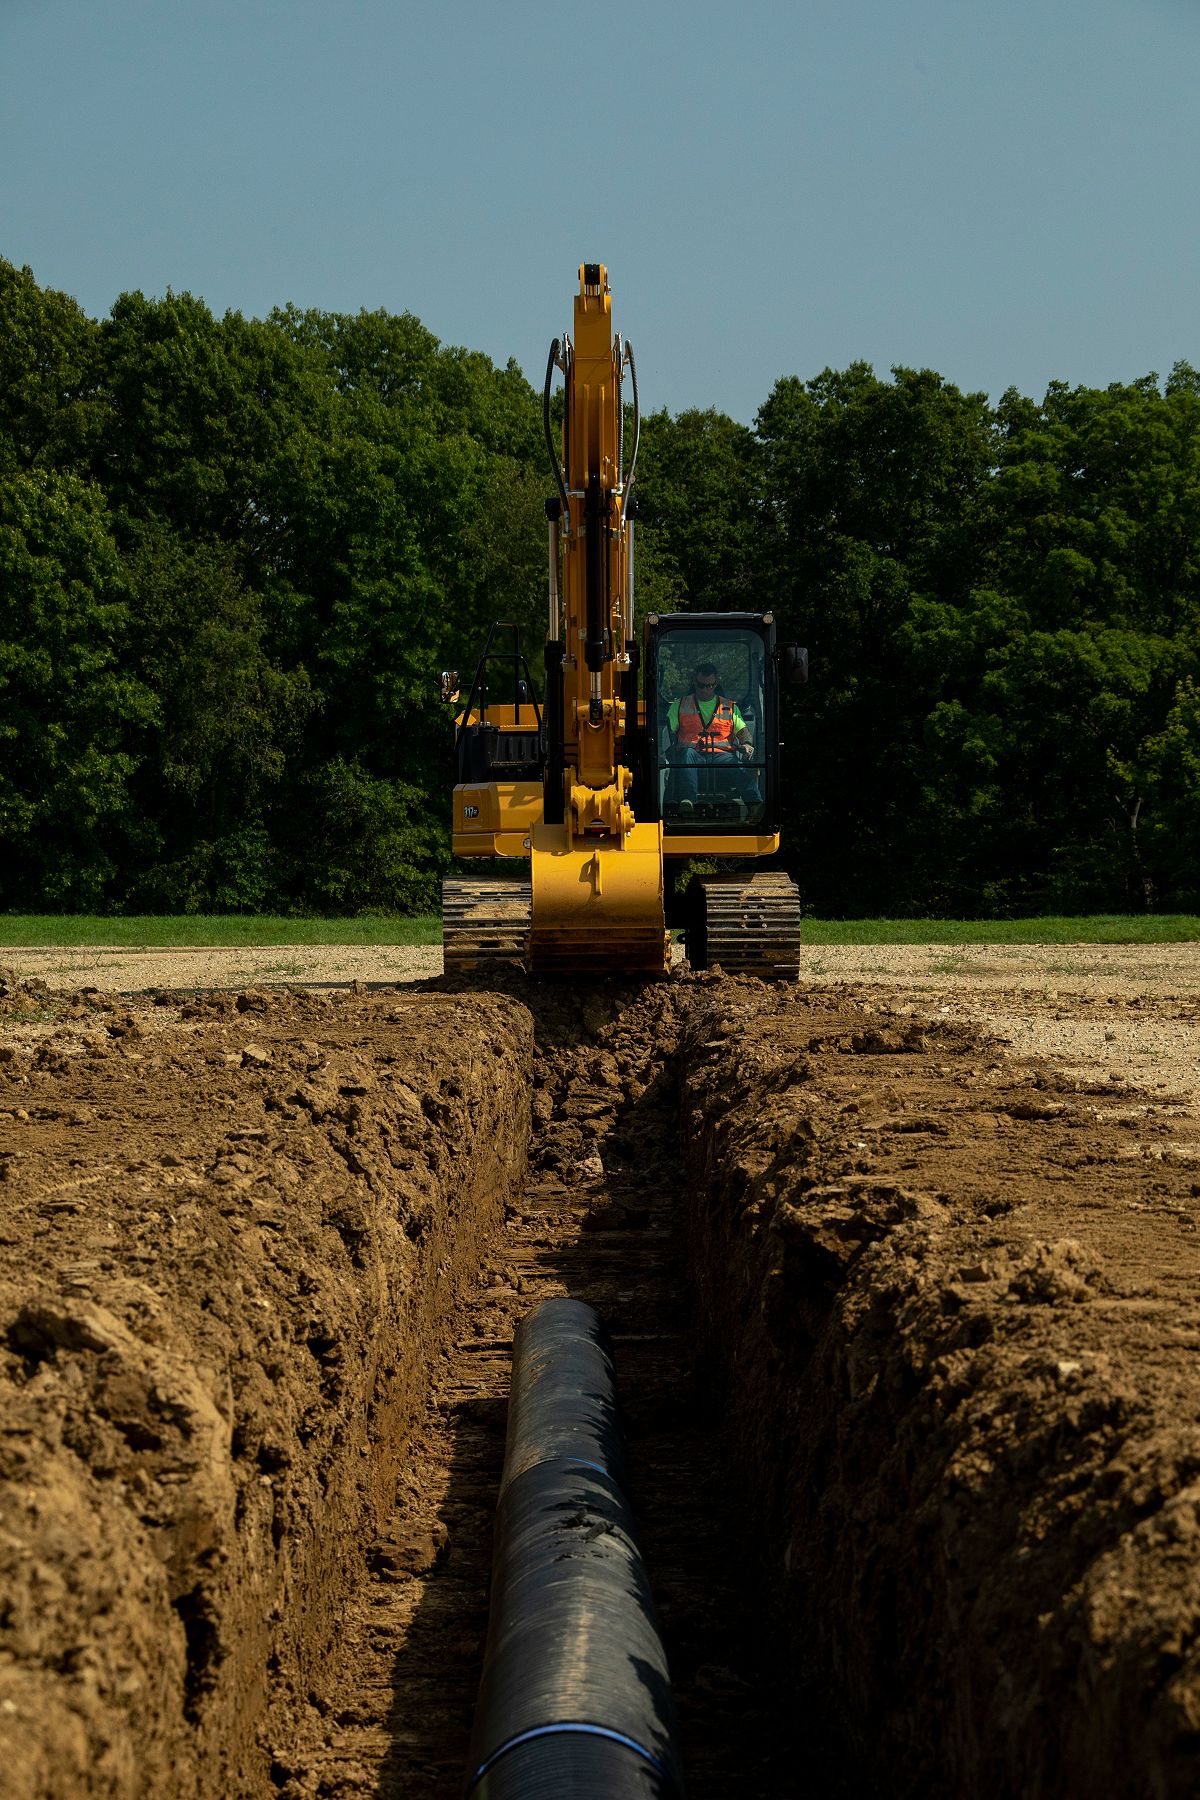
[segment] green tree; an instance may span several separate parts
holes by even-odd
[[[126,663],[132,634],[128,582],[101,493],[77,476],[36,470],[0,477],[0,839],[0,908],[39,910],[104,910],[111,902],[114,877],[146,837],[146,824],[136,805],[133,784],[158,707],[151,689]]]
[[[1074,623],[1082,618],[1165,632],[1191,627],[1200,585],[1200,391],[1194,371],[1181,363],[1162,393],[1155,377],[1100,390],[1052,384],[1041,407],[1007,393],[998,410],[1001,438],[996,475],[987,499],[987,523],[997,579],[1027,599],[1045,625]]]
[[[297,474],[313,468],[319,448],[332,434],[334,399],[320,361],[278,329],[231,313],[218,322],[203,303],[186,293],[152,301],[135,292],[121,296],[100,329],[102,374],[110,404],[108,425],[96,455],[95,469],[123,526],[150,520],[196,540],[220,540],[236,552],[244,573],[256,584],[294,565],[291,507],[298,498]]]
[[[1157,888],[1154,896],[1163,907],[1190,912],[1200,911],[1200,681],[1188,674],[1178,684],[1161,729],[1143,741],[1130,785],[1149,796],[1148,820],[1142,832],[1144,861],[1155,873]]]
[[[972,698],[960,687],[959,702],[1006,721],[1010,750],[1003,763],[1007,809],[1026,824],[1008,850],[1015,885],[1035,904],[1070,909],[1177,905],[1181,865],[1163,828],[1164,791],[1149,746],[1158,741],[1179,688],[1200,649],[1200,595],[1195,544],[1200,508],[1200,397],[1194,372],[1180,364],[1163,390],[1155,377],[1100,390],[1052,384],[1040,406],[1009,393],[998,408],[1000,443],[997,467],[979,509],[990,589],[1008,595],[1009,632]]]
[[[103,417],[103,399],[98,384],[98,328],[67,295],[39,288],[28,268],[19,269],[0,258],[0,473],[35,467],[84,470]]]
[[[320,914],[354,914],[369,911],[407,914],[437,909],[440,876],[448,861],[447,827],[439,812],[430,805],[430,790],[401,780],[376,776],[354,759],[334,757],[305,774],[297,784],[296,804],[288,814],[282,841],[283,855],[291,861],[290,892],[304,909]]]
[[[220,545],[188,545],[160,526],[140,529],[128,565],[138,667],[158,700],[158,717],[137,782],[137,797],[146,817],[157,822],[158,851],[129,876],[128,900],[135,907],[172,912],[262,910],[277,901],[282,872],[271,837],[288,760],[297,753],[314,700],[304,668],[285,673],[270,659],[262,600],[239,579],[232,550]]]
[[[952,606],[967,597],[979,556],[978,506],[995,453],[991,413],[983,395],[965,395],[932,372],[896,369],[889,383],[859,363],[804,383],[793,377],[778,383],[759,413],[761,590],[771,595],[784,635],[809,644],[813,681],[785,721],[785,826],[807,896],[818,910],[836,913],[925,910],[929,903],[927,875],[918,848],[932,797],[921,767],[925,697],[904,677],[899,650],[919,596],[936,595]]]
[[[1136,909],[1154,901],[1157,878],[1143,825],[1149,789],[1144,774],[1145,740],[1174,682],[1181,649],[1170,639],[1117,627],[1079,625],[1044,631],[1020,603],[990,590],[977,590],[964,608],[918,602],[900,652],[904,679],[927,703],[921,758],[922,830],[913,836],[926,890],[936,911],[997,913]]]
[[[711,409],[686,411],[674,417],[661,410],[644,420],[636,474],[638,556],[647,563],[637,574],[645,610],[759,610],[766,604],[758,591],[757,470],[754,436],[747,428]]]

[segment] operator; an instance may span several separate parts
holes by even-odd
[[[699,767],[707,767],[718,773],[729,770],[733,785],[750,804],[760,799],[752,774],[738,766],[743,758],[748,762],[753,756],[752,736],[736,704],[721,692],[719,673],[713,663],[702,663],[694,670],[691,693],[671,703],[668,712],[668,726],[674,747],[671,761],[683,767],[677,777],[680,808],[689,811],[698,798]]]

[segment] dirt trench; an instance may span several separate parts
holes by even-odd
[[[372,1572],[345,1624],[340,1665],[327,1683],[274,1723],[276,1775],[288,1800],[313,1794],[460,1794],[486,1629],[492,1517],[503,1458],[506,1401],[514,1323],[543,1298],[566,1292],[597,1307],[613,1340],[642,1543],[651,1570],[694,1800],[734,1793],[763,1797],[786,1791],[790,1761],[788,1691],[781,1651],[762,1634],[763,1604],[754,1545],[746,1533],[745,1488],[729,1476],[730,1437],[694,1362],[687,1264],[688,1184],[679,1146],[676,1043],[697,990],[677,983],[642,988],[607,985],[581,1001],[553,988],[523,992],[535,1024],[529,1170],[434,1369],[424,1417],[415,1432],[394,1518],[370,1556]]]
[[[1017,1057],[985,1029],[863,986],[818,993],[686,975],[654,987],[468,994],[453,989],[117,1001],[8,985],[0,1047],[0,1340],[4,1345],[0,1738],[16,1794],[457,1794],[480,1662],[512,1325],[541,1296],[566,1290],[596,1303],[614,1334],[643,1537],[672,1668],[691,1794],[1180,1794],[1195,1792],[1200,1766],[1200,1430],[1197,1117],[1182,1098]]]

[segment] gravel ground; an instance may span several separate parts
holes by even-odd
[[[894,1002],[898,989],[921,1011],[944,1009],[945,1016],[986,1025],[1019,1056],[1043,1056],[1072,1075],[1114,1069],[1149,1090],[1168,1090],[1200,1109],[1200,943],[1150,946],[1052,945],[1048,946],[922,945],[814,946],[801,960],[801,981],[807,988],[836,988],[845,983],[878,987]],[[238,988],[248,985],[348,986],[354,983],[410,984],[442,974],[441,947],[320,946],[132,950],[99,948],[0,951],[0,959],[23,976],[40,978],[52,987],[96,987],[120,993],[165,988]]]
[[[0,963],[27,978],[36,977],[56,988],[94,987],[113,992],[135,992],[163,988],[239,988],[249,985],[349,986],[356,981],[367,983],[408,983],[442,974],[441,946],[279,945],[259,948],[194,947],[141,949],[90,946],[74,948],[0,949]]]

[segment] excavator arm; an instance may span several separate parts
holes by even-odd
[[[550,506],[550,628],[546,651],[546,753],[543,817],[531,833],[532,909],[529,963],[534,971],[658,972],[667,966],[661,821],[638,822],[629,800],[633,776],[628,748],[638,732],[632,597],[632,487],[636,450],[628,474],[624,470],[622,384],[632,353],[613,332],[607,271],[602,264],[583,264],[574,309],[573,334],[552,345],[546,384],[547,434],[559,493]],[[549,426],[549,392],[555,366],[565,377],[561,458]]]

